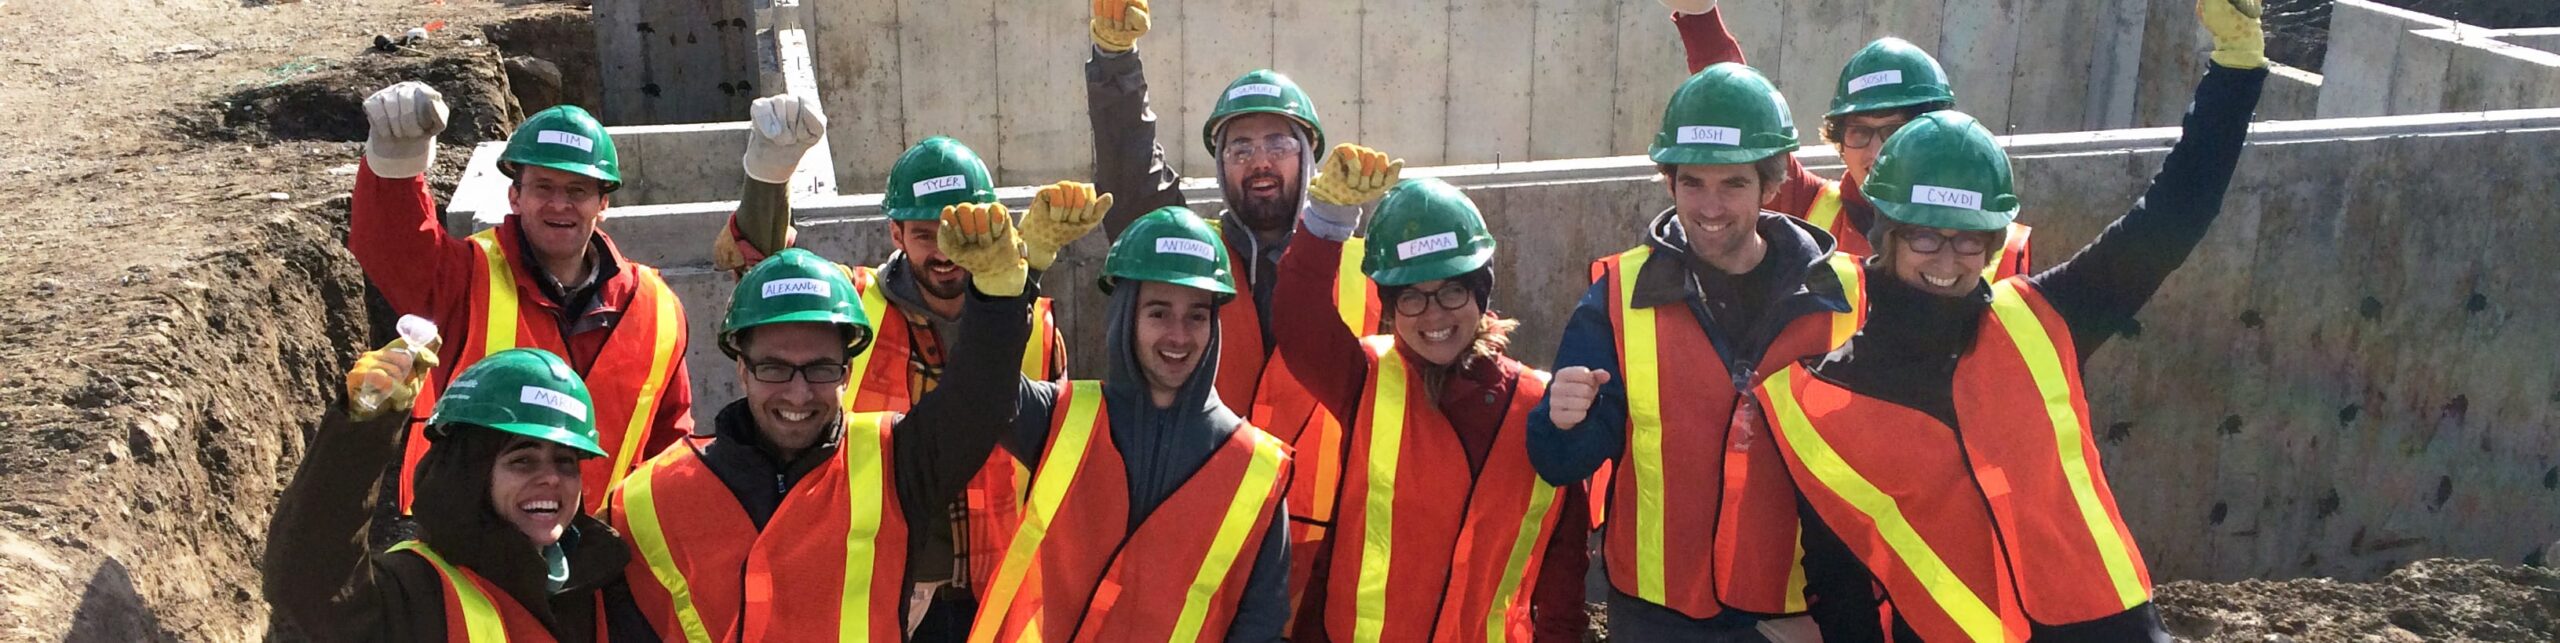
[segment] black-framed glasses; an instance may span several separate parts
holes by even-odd
[[[1397,294],[1395,301],[1395,311],[1401,316],[1418,316],[1427,311],[1426,306],[1433,303],[1443,310],[1458,310],[1473,300],[1474,293],[1466,286],[1456,283],[1448,283],[1437,289],[1429,292],[1407,289]]]
[[[1246,140],[1231,142],[1223,146],[1220,153],[1228,165],[1244,165],[1250,163],[1257,158],[1267,158],[1276,161],[1294,159],[1303,149],[1302,144],[1297,138],[1289,136],[1274,136],[1259,144]]]
[[[1864,149],[1886,140],[1909,122],[1905,122],[1879,126],[1869,126],[1842,124],[1840,130],[1842,146],[1854,149]]]
[[[799,365],[770,362],[752,364],[749,368],[750,376],[757,381],[767,383],[787,383],[796,376],[812,384],[830,384],[843,381],[848,374],[849,364],[840,362],[823,362]]]
[[[1992,235],[1986,232],[1968,231],[1947,235],[1916,228],[1906,228],[1899,231],[1897,236],[1907,248],[1915,252],[1933,254],[1950,247],[1959,255],[1980,255],[1989,249]]]

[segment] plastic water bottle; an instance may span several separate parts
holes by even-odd
[[[414,315],[405,315],[397,321],[396,330],[404,341],[406,347],[390,349],[412,357],[412,364],[416,365],[415,356],[420,350],[432,354],[440,350],[439,328],[430,320]],[[362,387],[354,401],[357,410],[363,414],[369,416],[379,412],[393,391],[377,386],[370,385]]]

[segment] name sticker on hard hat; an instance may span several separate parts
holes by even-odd
[[[1913,185],[1911,192],[1911,203],[1980,210],[1983,200],[1981,193],[1975,191],[1927,185]]]
[[[593,141],[589,137],[568,132],[552,130],[538,132],[537,143],[559,145],[573,147],[584,152],[593,152]]]
[[[1899,84],[1903,82],[1902,70],[1882,70],[1857,77],[1850,80],[1847,84],[1848,93],[1854,93],[1878,86]]]
[[[549,408],[571,416],[581,421],[587,420],[588,406],[569,395],[548,389],[534,386],[521,387],[520,402]]]
[[[1682,126],[1676,131],[1676,144],[1710,144],[1728,146],[1740,146],[1742,136],[1739,128],[1715,126]]]
[[[1262,96],[1279,97],[1283,95],[1283,89],[1277,85],[1257,83],[1238,86],[1230,90],[1227,95],[1227,99],[1234,100],[1241,97],[1258,95]]]
[[[948,175],[915,182],[912,186],[912,192],[919,197],[926,195],[967,188],[966,176],[960,175]]]
[[[818,279],[804,278],[775,279],[762,285],[762,297],[768,299],[782,296],[799,295],[810,295],[820,297],[828,297],[832,296],[830,284]]]
[[[1192,239],[1168,237],[1156,239],[1155,250],[1158,254],[1176,254],[1190,256],[1214,262],[1217,258],[1216,249],[1208,243]]]
[[[1458,247],[1458,239],[1453,232],[1445,232],[1400,243],[1396,247],[1399,259],[1408,260],[1418,256],[1455,249]]]

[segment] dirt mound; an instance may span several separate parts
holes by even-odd
[[[2181,638],[2209,641],[2272,641],[2421,640],[2545,641],[2560,637],[2560,572],[2547,568],[2501,565],[2486,561],[2441,559],[2415,562],[2374,583],[2351,583],[2322,579],[2275,581],[2250,580],[2231,583],[2170,582],[2157,588],[2157,599],[2170,632]]]
[[[289,140],[364,141],[368,127],[362,105],[365,98],[378,89],[407,79],[424,82],[441,92],[450,108],[449,125],[438,140],[451,145],[503,139],[525,115],[512,93],[499,53],[483,44],[433,38],[389,53],[371,51],[343,61],[313,63],[309,72],[290,79],[238,91],[189,114],[178,114],[181,131],[212,140]]]

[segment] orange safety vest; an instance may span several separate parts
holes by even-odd
[[[1747,409],[1728,369],[1699,322],[1679,305],[1634,308],[1635,270],[1654,257],[1647,245],[1595,262],[1596,279],[1605,283],[1621,374],[1628,396],[1627,445],[1611,474],[1603,553],[1612,585],[1621,593],[1701,619],[1714,617],[1727,607],[1765,615],[1801,613],[1806,609],[1800,533],[1793,488],[1756,410]],[[1849,314],[1805,316],[1789,323],[1755,363],[1780,365],[1837,348],[1855,332],[1865,313],[1857,258],[1835,252],[1825,261],[1843,276],[1852,310]],[[1674,311],[1670,320],[1660,319],[1659,310]]]
[[[468,569],[451,565],[422,542],[413,540],[396,543],[389,551],[410,553],[425,559],[438,573],[444,582],[443,595],[447,627],[447,641],[454,643],[546,643],[556,640],[545,627],[512,597],[489,581]]]
[[[1323,544],[1330,536],[1336,519],[1337,496],[1346,458],[1344,426],[1332,411],[1322,408],[1300,383],[1284,356],[1275,352],[1263,366],[1247,420],[1292,446],[1293,481],[1288,490],[1289,532],[1291,555],[1289,594],[1292,615],[1301,607]],[[1379,328],[1381,309],[1373,283],[1359,270],[1366,240],[1356,237],[1344,241],[1332,291],[1335,312],[1355,336],[1366,336]],[[1259,337],[1258,317],[1250,297],[1239,297],[1223,307],[1221,323],[1253,324],[1250,337]],[[1237,345],[1231,338],[1221,346],[1222,370],[1227,355],[1235,354]]]
[[[2152,599],[2147,567],[2118,510],[2092,437],[2076,348],[2063,320],[2024,278],[1999,281],[1971,348],[1958,358],[1952,388],[1958,427],[1947,426],[1925,413],[1849,391],[1796,365],[1765,381],[1756,392],[1768,406],[1791,472],[1813,507],[1878,579],[1899,614],[1925,639],[2023,640],[2031,622],[2058,626],[2121,614]]]
[[[848,413],[837,453],[795,485],[760,531],[725,484],[690,445],[664,450],[618,486],[609,524],[626,535],[634,552],[625,573],[635,603],[663,641],[698,643],[721,641],[900,641],[908,534],[894,486],[891,429],[885,412]]]
[[[664,394],[674,384],[674,369],[682,358],[676,347],[688,331],[680,302],[654,267],[636,266],[638,285],[616,328],[593,363],[581,375],[591,394],[600,447],[612,457],[588,459],[581,463],[582,499],[587,512],[602,513],[610,485],[624,477],[636,463],[652,454],[639,453],[653,429]],[[565,358],[569,353],[559,328],[549,320],[525,316],[520,302],[524,291],[537,288],[513,257],[515,239],[492,228],[468,237],[480,260],[471,264],[474,277],[470,294],[470,325],[460,350],[421,387],[410,425],[399,482],[401,510],[406,514],[415,495],[413,470],[430,445],[424,434],[424,421],[431,416],[437,388],[470,365],[491,354],[518,347],[543,349]]]
[[[1112,441],[1099,382],[1077,380],[1061,391],[1045,451],[1033,479],[1024,521],[1004,559],[973,626],[969,641],[1186,641],[1223,639],[1260,549],[1258,545],[1288,482],[1288,458],[1284,444],[1248,424],[1237,428],[1195,473],[1132,531],[1125,465]]]
[[[1813,204],[1803,217],[1808,223],[1831,233],[1837,241],[1836,251],[1863,257],[1874,254],[1872,243],[1843,216],[1842,182],[1826,181]],[[1984,267],[1984,279],[1993,281],[2027,273],[2032,269],[2029,238],[2033,230],[2024,224],[2013,222],[2009,225],[2001,256]]]
[[[1526,418],[1544,396],[1543,372],[1521,378],[1481,472],[1470,472],[1466,453],[1449,421],[1431,402],[1420,373],[1410,368],[1388,335],[1365,341],[1372,362],[1357,427],[1351,434],[1351,462],[1360,464],[1348,471],[1341,545],[1331,562],[1324,621],[1328,638],[1337,641],[1529,641],[1534,636],[1529,604],[1548,543],[1557,526],[1563,489],[1546,484],[1527,461]]]
[[[874,342],[864,354],[855,356],[849,372],[858,374],[848,394],[854,398],[851,410],[907,412],[912,408],[911,327],[905,315],[895,310],[878,284],[878,271],[869,267],[844,267],[849,280],[856,286],[864,311],[876,326]],[[967,517],[968,588],[983,588],[992,575],[1020,520],[1020,499],[1029,476],[1027,470],[1007,452],[997,448],[969,482],[964,495]],[[1049,381],[1063,376],[1065,355],[1055,354],[1061,346],[1052,314],[1054,300],[1043,297],[1036,299],[1031,310],[1032,331],[1023,353],[1020,373],[1034,380]]]

